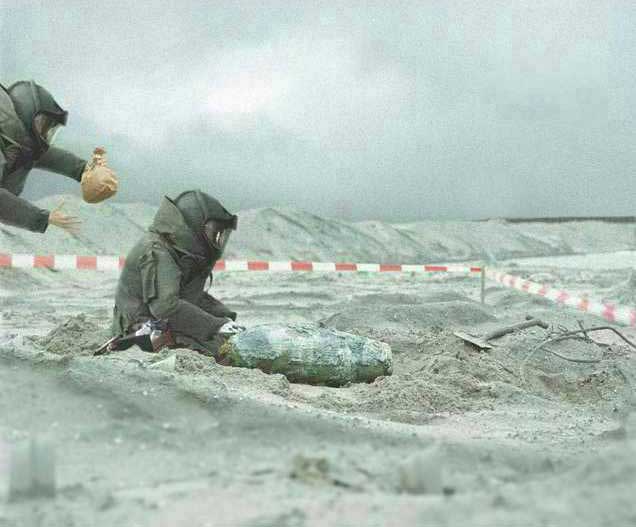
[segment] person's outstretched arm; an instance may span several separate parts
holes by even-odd
[[[49,211],[42,209],[4,189],[0,189],[0,222],[34,232],[45,232],[49,224]]]
[[[56,147],[50,147],[38,160],[34,166],[40,169],[67,176],[79,182],[86,167],[87,161],[78,157],[72,153],[63,149]]]
[[[13,194],[7,190],[0,188],[0,223],[2,223],[34,232],[38,232],[42,233],[46,231],[49,225],[54,225],[72,234],[78,234],[81,223],[79,219],[73,216],[69,216],[62,212],[62,204],[50,211],[40,208],[20,197]]]

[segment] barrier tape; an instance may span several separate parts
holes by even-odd
[[[481,273],[482,267],[457,264],[446,265],[406,264],[349,263],[294,261],[266,261],[218,260],[214,267],[213,271],[308,272],[359,272],[382,273],[386,272],[401,273],[449,273],[468,274]],[[577,296],[566,291],[487,268],[485,272],[486,278],[493,280],[507,287],[548,299],[558,304],[575,308],[581,311],[599,316],[610,322],[636,327],[636,308],[613,304],[590,299],[586,296]],[[40,268],[62,270],[120,271],[125,266],[125,258],[120,256],[43,255],[17,254],[0,254],[0,268],[35,269]]]
[[[430,265],[355,263],[339,263],[296,261],[260,261],[218,260],[213,271],[264,271],[275,272],[279,271],[302,272],[373,272],[420,273],[480,273],[482,268],[463,265]],[[10,268],[29,269],[42,268],[60,270],[83,270],[118,271],[122,269],[125,263],[125,257],[111,256],[48,255],[10,254],[0,254],[0,268]]]
[[[495,281],[509,288],[515,289],[529,294],[542,297],[561,305],[572,307],[580,311],[599,316],[610,322],[636,327],[636,308],[591,299],[586,296],[578,296],[563,290],[527,280],[520,277],[493,270],[487,268],[485,272],[487,278]]]

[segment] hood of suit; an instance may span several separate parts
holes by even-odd
[[[51,143],[51,132],[67,124],[68,114],[55,100],[49,91],[33,81],[17,81],[6,90],[12,100],[15,111],[18,117],[34,142],[39,152],[47,151]]]
[[[211,248],[206,241],[204,230],[205,225],[210,219],[231,224],[232,222],[236,223],[236,216],[227,211],[218,200],[198,190],[184,192],[173,199],[166,196],[162,201],[149,230],[162,236],[174,249],[210,261],[215,261],[221,257],[222,253]]]

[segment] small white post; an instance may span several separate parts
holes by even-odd
[[[55,455],[52,443],[41,439],[31,438],[14,445],[10,459],[9,484],[8,501],[15,501],[34,498],[52,498],[56,495],[55,472]]]

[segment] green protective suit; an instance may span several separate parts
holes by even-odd
[[[217,330],[230,319],[235,320],[238,315],[205,291],[205,284],[220,254],[209,249],[194,225],[202,225],[205,219],[213,218],[223,221],[233,218],[217,201],[198,191],[190,191],[181,195],[202,196],[207,199],[184,200],[164,198],[149,230],[129,253],[117,287],[112,331],[114,336],[129,334],[136,325],[152,319],[166,321],[178,344],[189,346],[195,342],[201,351],[214,351],[217,347]]]
[[[20,115],[18,115],[14,102],[5,88],[0,85],[0,222],[36,232],[43,232],[48,228],[49,211],[42,209],[19,197],[23,190],[28,174],[33,167],[69,177],[79,182],[87,162],[65,150],[56,147],[42,148],[33,137]],[[41,101],[35,101],[31,111],[37,112],[42,110],[37,106]]]

